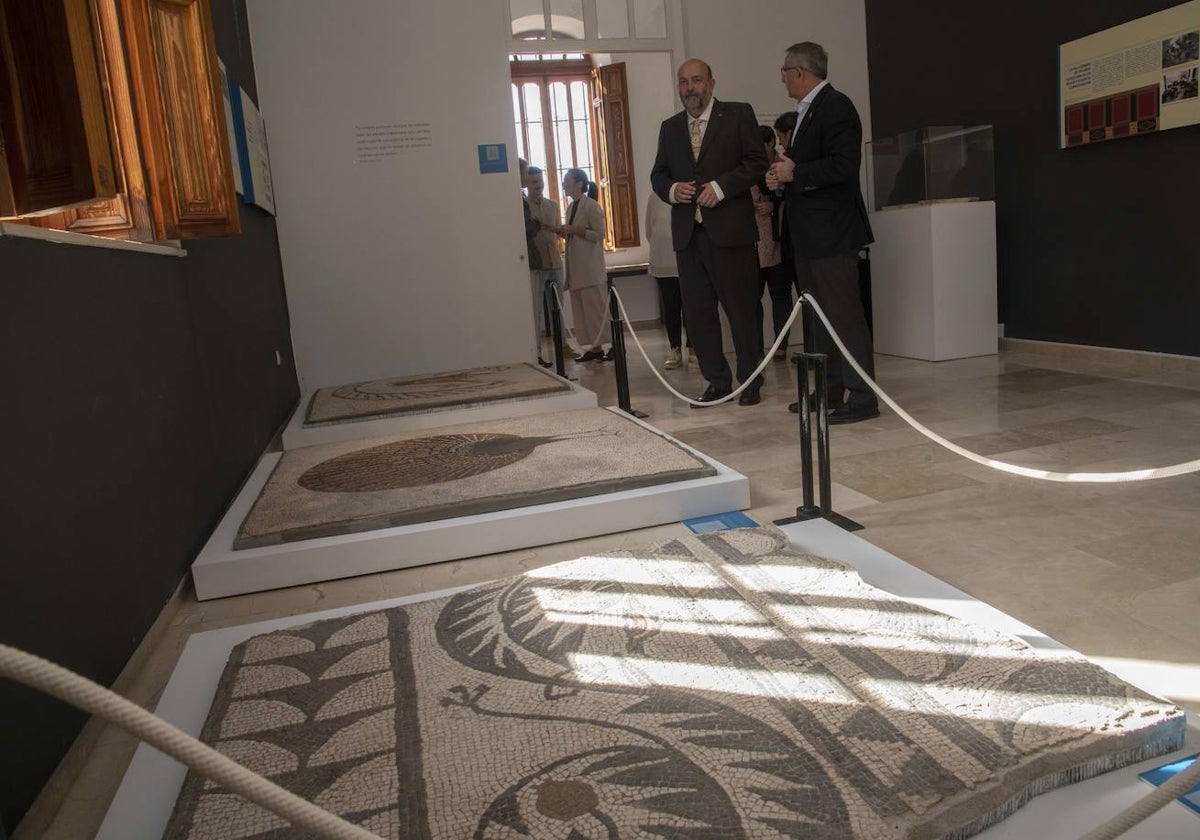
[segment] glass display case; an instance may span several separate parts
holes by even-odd
[[[994,199],[994,150],[992,125],[929,127],[867,142],[868,181],[872,192],[872,209],[876,211],[931,203],[961,201],[988,201]]]

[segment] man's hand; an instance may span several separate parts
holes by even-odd
[[[783,153],[769,169],[766,176],[766,183],[769,189],[778,190],[785,184],[791,182],[794,178],[795,163],[787,155]]]
[[[710,208],[715,207],[719,203],[720,199],[714,189],[712,181],[704,185],[696,201],[699,206],[705,208]]]
[[[695,181],[688,181],[686,182],[676,182],[674,186],[674,198],[677,203],[691,203],[695,197],[697,192]]]

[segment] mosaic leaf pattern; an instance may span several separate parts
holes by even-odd
[[[233,652],[203,734],[206,741],[285,786],[384,837],[428,839],[681,840],[907,840],[918,837],[969,836],[1008,814],[1036,787],[1051,787],[1172,750],[1183,740],[1183,714],[1072,654],[1044,651],[875,590],[842,564],[793,552],[774,530],[751,529],[689,537],[643,551],[583,558],[444,598],[318,623],[252,639]],[[211,782],[188,776],[166,836],[170,838],[298,838],[304,835]]]

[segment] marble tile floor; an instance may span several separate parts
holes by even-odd
[[[1164,693],[1194,714],[1200,707],[1200,474],[1134,484],[1061,484],[1024,479],[976,465],[926,441],[886,407],[878,420],[832,429],[834,509],[866,526],[858,535],[1091,657],[1141,661],[1163,679]],[[879,356],[878,378],[890,395],[922,422],[968,448],[1001,460],[1058,471],[1124,470],[1200,459],[1200,375],[1165,366],[1145,376],[1124,363],[1117,367],[1019,350],[994,356],[935,363]],[[200,603],[186,587],[136,673],[127,675],[127,695],[152,708],[191,632],[490,580],[585,554],[648,542],[684,531],[675,524],[340,581]],[[793,367],[782,361],[768,367],[761,405],[691,409],[664,390],[630,343],[632,405],[649,414],[649,422],[749,476],[752,493],[751,517],[763,523],[791,514],[801,499],[796,417],[785,410],[796,397]],[[102,727],[73,773],[60,772],[13,839],[77,840],[94,836],[135,748],[134,740],[112,727]],[[571,372],[606,405],[616,403],[613,364],[571,364]],[[695,397],[705,385],[694,364],[664,374],[682,392]],[[659,330],[638,332],[656,365],[664,360],[666,344]]]

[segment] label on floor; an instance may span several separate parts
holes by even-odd
[[[723,513],[683,520],[683,524],[696,534],[747,527],[757,527],[758,523],[739,511],[732,511]]]
[[[1140,773],[1139,777],[1156,786],[1161,786],[1177,774],[1185,771],[1192,766],[1200,754],[1196,754],[1146,772]],[[1200,782],[1177,800],[1200,815]]]

